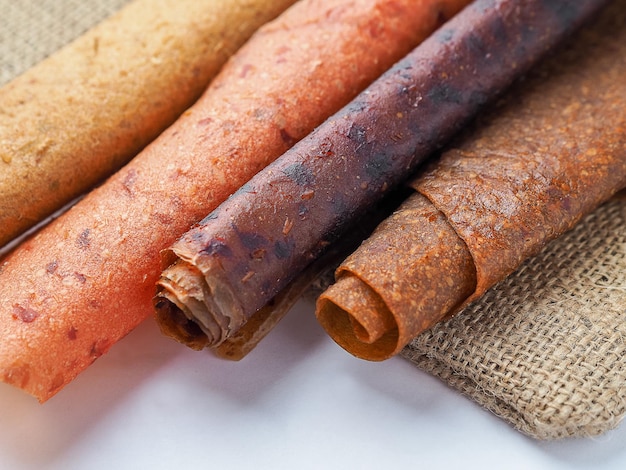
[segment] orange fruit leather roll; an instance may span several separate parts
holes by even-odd
[[[274,18],[295,0],[136,0],[71,43],[10,82],[0,89],[0,248],[115,172],[155,138],[198,98],[226,61],[262,24]]]
[[[259,31],[231,59],[196,104],[126,166],[45,229],[11,253],[0,266],[0,378],[46,401],[152,312],[152,295],[161,270],[160,252],[256,173],[342,106],[461,7],[464,1],[419,0],[302,0]]]
[[[519,267],[522,262],[540,251],[548,242],[571,228],[585,215],[626,186],[626,0],[616,0],[609,6],[597,20],[512,90],[437,160],[412,181],[411,185],[416,191],[336,270],[336,281],[318,300],[316,315],[323,326],[337,343],[356,356],[372,360],[383,360],[397,353],[414,337],[437,322],[455,313]]]

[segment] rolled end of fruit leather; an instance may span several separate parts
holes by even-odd
[[[441,319],[449,309],[454,308],[474,291],[476,283],[475,269],[470,252],[443,215],[423,196],[416,194],[407,199],[392,215],[387,218],[353,255],[345,260],[336,272],[336,283],[330,286],[318,299],[317,316],[319,322],[338,344],[358,357],[366,357],[371,360],[382,360],[398,353],[415,335],[414,331],[421,331]]]
[[[250,309],[247,301],[239,297],[239,286],[230,282],[234,276],[239,276],[238,283],[245,283],[249,289],[254,283],[252,268],[242,272],[228,268],[216,257],[223,255],[228,256],[230,250],[219,236],[211,240],[191,234],[175,244],[164,257],[165,265],[173,263],[162,275],[155,304],[157,319],[164,333],[195,349],[218,345],[241,327],[258,308]],[[368,84],[401,58],[467,4],[469,0],[429,0],[415,1],[363,0],[358,2],[333,1],[327,5],[328,12],[324,21],[336,25],[332,28],[337,32],[331,39],[343,53],[335,58],[337,73],[347,77],[346,70],[359,69],[362,76],[370,78]],[[265,255],[269,250],[281,259],[291,247],[278,241],[273,248],[257,246],[260,239],[251,232],[244,243],[254,264],[265,263]],[[291,217],[288,221],[282,220],[278,230],[287,234],[298,219]],[[262,190],[278,197],[281,192],[262,183]],[[314,194],[305,191],[300,200],[310,199]],[[298,170],[294,166],[292,176],[298,178]],[[327,86],[332,87],[337,85],[329,81]],[[327,63],[323,67],[330,69],[331,65]],[[272,289],[262,289],[266,293]],[[243,189],[238,194],[249,190]]]
[[[291,4],[294,0],[135,0],[63,48],[0,88],[0,248],[103,180],[126,163],[155,138],[198,98],[229,57],[264,23],[272,19]]]
[[[416,191],[336,270],[336,283],[318,298],[316,314],[320,322],[334,340],[351,353],[364,359],[381,360],[397,353],[413,338],[442,319],[449,317],[514,271],[526,259],[538,253],[548,242],[571,228],[584,216],[626,186],[626,47],[626,0],[618,0],[606,9],[600,17],[568,42],[565,47],[535,70],[470,127],[458,141],[410,183]]]
[[[206,346],[216,345],[231,335],[268,302],[374,204],[408,177],[426,157],[439,148],[473,117],[482,105],[502,91],[607,1],[591,0],[579,2],[528,0],[522,2],[509,0],[489,1],[478,0],[469,5],[388,71],[349,104],[253,178],[242,188],[172,246],[175,262],[171,268],[164,270],[156,303],[157,319],[169,329],[167,333],[185,343]],[[431,234],[450,233],[449,228]],[[455,259],[446,263],[453,265],[460,261]],[[465,287],[460,291],[469,296]]]

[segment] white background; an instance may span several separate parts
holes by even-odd
[[[626,469],[626,424],[600,437],[549,442],[534,441],[514,430],[511,426],[400,357],[381,363],[372,363],[353,358],[328,338],[313,317],[313,306],[302,301],[255,351],[241,362],[224,361],[206,352],[194,352],[161,335],[152,319],[145,322],[46,404],[40,405],[35,399],[7,385],[0,384],[0,470],[38,469],[90,470],[95,469],[315,469],[458,468],[547,469]]]

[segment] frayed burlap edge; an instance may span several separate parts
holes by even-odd
[[[577,227],[549,245],[540,255],[528,261],[514,274],[489,291],[484,297],[451,319],[414,339],[401,354],[421,369],[437,376],[451,386],[513,425],[518,430],[536,439],[594,436],[615,428],[623,418],[626,408],[626,203],[622,194],[586,217]]]

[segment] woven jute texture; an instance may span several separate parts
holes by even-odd
[[[527,261],[517,272],[493,288],[480,300],[444,323],[421,335],[402,351],[402,355],[424,370],[430,372],[504,419],[524,433],[537,439],[549,439],[598,435],[617,426],[626,411],[626,199],[621,195],[602,206],[569,232],[546,247],[540,255]]]
[[[0,0],[0,85],[4,84],[30,67],[37,63],[122,7],[128,0],[83,1],[79,0]]]

